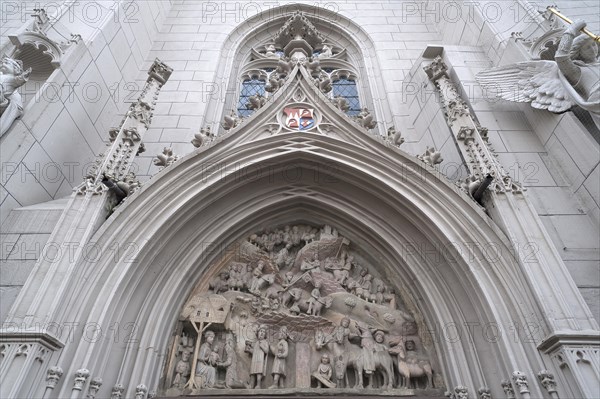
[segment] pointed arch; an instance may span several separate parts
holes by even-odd
[[[482,334],[468,335],[465,326],[494,324],[507,330],[515,318],[523,324],[536,307],[516,273],[517,264],[510,254],[508,241],[489,219],[461,193],[412,158],[373,139],[369,148],[326,136],[299,132],[277,135],[254,141],[203,148],[163,171],[108,220],[97,233],[95,241],[103,255],[100,260],[81,265],[82,276],[88,282],[65,308],[73,308],[106,331],[117,323],[132,322],[136,329],[135,341],[114,343],[109,338],[94,343],[82,339],[78,347],[62,352],[69,373],[82,364],[104,376],[108,390],[116,382],[130,382],[127,395],[132,394],[136,383],[158,384],[166,357],[166,350],[179,310],[199,279],[216,271],[210,268],[229,246],[259,226],[303,221],[336,224],[343,234],[377,259],[383,273],[408,293],[404,299],[424,316],[423,323],[433,329],[431,345],[435,348],[440,371],[447,385],[490,386],[498,374],[506,374],[513,363],[540,362],[534,346],[515,341],[505,334],[497,337],[497,342],[487,342]],[[115,262],[114,243],[133,243],[136,253],[123,254]],[[490,241],[501,250],[492,263],[483,250]],[[291,164],[301,172],[302,178],[292,182],[284,176]],[[461,337],[448,336],[448,328],[455,328]]]
[[[327,40],[331,41],[346,49],[345,53],[351,64],[355,66],[359,77],[358,91],[362,100],[361,105],[367,107],[376,115],[376,119],[381,122],[378,127],[379,133],[383,135],[387,128],[386,123],[392,120],[392,114],[387,101],[378,59],[373,41],[364,29],[334,8],[328,8],[332,3],[323,7],[299,3],[284,5],[267,9],[245,20],[230,33],[221,48],[214,80],[216,86],[213,98],[221,101],[210,101],[206,108],[204,120],[212,124],[211,129],[216,132],[223,116],[236,107],[237,98],[235,93],[239,93],[240,79],[243,66],[257,44],[272,39],[281,25],[297,11],[303,12]]]

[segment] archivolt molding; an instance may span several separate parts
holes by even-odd
[[[62,352],[67,367],[85,366],[110,383],[131,382],[128,392],[139,382],[157,384],[171,329],[181,306],[197,281],[213,271],[206,269],[221,255],[206,248],[206,243],[218,242],[227,247],[261,225],[304,221],[335,224],[368,251],[380,256],[382,268],[407,290],[414,304],[427,319],[424,324],[442,329],[448,323],[499,323],[506,329],[517,314],[524,323],[526,315],[536,314],[515,271],[514,259],[507,254],[491,266],[481,249],[488,241],[499,245],[505,255],[510,252],[506,240],[491,223],[448,184],[440,180],[415,161],[375,142],[376,151],[326,136],[301,133],[289,133],[231,146],[229,140],[188,156],[154,177],[151,183],[119,209],[97,233],[95,243],[107,253],[115,241],[138,244],[134,264],[122,259],[115,265],[113,253],[97,262],[81,265],[81,275],[89,284],[74,296],[81,307],[72,302],[60,319],[71,319],[74,311],[107,329],[117,320],[135,320],[140,341],[128,349],[110,350],[111,342],[92,344],[83,341],[78,349]],[[535,348],[503,336],[494,350],[480,337],[474,337],[475,343],[438,341],[436,348],[449,386],[464,384],[474,387],[492,378],[486,370],[509,373],[514,364],[529,364],[525,352],[535,360]],[[467,249],[457,260],[441,253],[440,264],[405,253],[401,250],[412,239],[420,243],[445,244],[454,242],[475,242],[472,262]],[[292,185],[281,177],[289,164],[298,165],[307,174],[319,170],[325,177],[337,177],[339,184],[322,184],[308,177]],[[258,182],[234,176],[267,165],[277,177],[272,182],[265,176]],[[476,347],[487,347],[497,355],[478,357]],[[113,298],[108,303],[98,303],[96,298]],[[120,371],[106,364],[122,364]],[[207,165],[223,165],[212,170]]]

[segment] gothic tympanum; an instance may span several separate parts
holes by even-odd
[[[407,389],[432,388],[434,384],[432,359],[428,353],[433,349],[423,344],[416,319],[404,309],[402,295],[397,296],[386,277],[331,226],[294,225],[271,229],[253,234],[236,248],[234,257],[224,256],[214,265],[212,277],[199,283],[184,307],[177,328],[177,335],[165,373],[165,392],[170,397],[213,389],[246,389],[269,393],[276,389],[397,390],[399,395]]]

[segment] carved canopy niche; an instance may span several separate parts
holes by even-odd
[[[275,394],[328,389],[327,395],[355,393],[364,387],[363,393],[402,396],[415,394],[415,390],[441,393],[442,377],[435,372],[440,369],[436,363],[433,344],[423,332],[428,329],[401,287],[394,287],[372,256],[363,252],[330,225],[319,226],[304,224],[271,227],[255,232],[228,251],[209,268],[213,273],[199,282],[181,311],[176,327],[175,337],[167,351],[170,355],[163,373],[163,391],[166,396],[177,396],[189,394],[243,394]]]

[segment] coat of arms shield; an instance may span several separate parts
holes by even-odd
[[[285,108],[284,112],[286,116],[285,123],[286,127],[292,129],[303,130],[307,130],[315,126],[314,109],[310,108]]]

